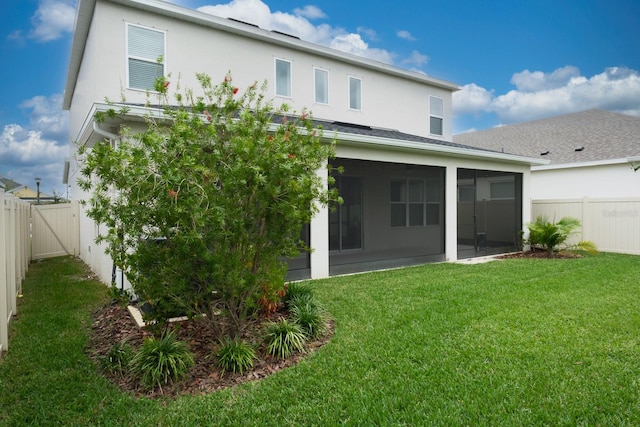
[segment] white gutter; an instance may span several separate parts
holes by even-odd
[[[330,135],[338,141],[340,145],[400,150],[427,153],[432,153],[436,155],[447,155],[457,157],[493,160],[530,165],[547,165],[550,160],[522,156],[498,152],[479,150],[481,149],[468,148],[414,141],[408,141],[399,139],[355,134],[343,132],[333,131],[327,129],[323,131],[325,139],[330,139]],[[127,111],[126,116],[130,119],[139,120],[150,115],[158,119],[169,118],[162,109],[140,106],[98,103],[94,103],[83,127],[86,128],[88,119],[93,122],[93,129],[100,135],[110,139],[119,137],[110,133],[99,127],[93,118],[97,112],[103,112],[124,107]],[[275,123],[271,125],[270,130],[274,131],[280,126]]]
[[[571,163],[557,164],[552,164],[536,166],[532,166],[532,171],[554,170],[578,168],[600,166],[614,165],[619,164],[629,163],[633,166],[634,162],[639,164],[636,166],[640,166],[640,156],[636,157],[632,157],[611,159],[601,160],[586,162]]]

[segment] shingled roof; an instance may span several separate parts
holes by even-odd
[[[640,117],[599,110],[589,110],[582,112],[564,115],[545,119],[456,135],[453,139],[455,143],[530,157],[548,159],[552,165],[598,162],[640,156]]]

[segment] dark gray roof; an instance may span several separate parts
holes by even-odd
[[[453,142],[424,137],[405,133],[393,129],[379,128],[371,126],[334,121],[325,121],[315,119],[313,125],[321,126],[325,132],[325,136],[329,136],[331,132],[341,132],[339,133],[385,138],[395,140],[424,143],[471,150],[478,151],[496,151],[482,147],[476,147]]]
[[[590,110],[582,112],[564,115],[546,119],[511,125],[485,130],[455,135],[453,139],[456,143],[529,157],[547,159],[553,164],[561,164],[595,162],[640,156],[640,117],[599,110]]]

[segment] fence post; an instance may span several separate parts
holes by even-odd
[[[9,302],[7,289],[8,289],[7,278],[6,235],[7,237],[8,227],[6,221],[5,207],[7,203],[5,199],[4,190],[0,189],[0,357],[8,348],[8,306]]]

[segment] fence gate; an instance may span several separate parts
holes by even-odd
[[[31,209],[32,227],[32,234],[31,259],[39,259],[67,255],[79,256],[79,222],[78,217],[79,211],[77,202],[70,203],[43,205],[32,205]]]

